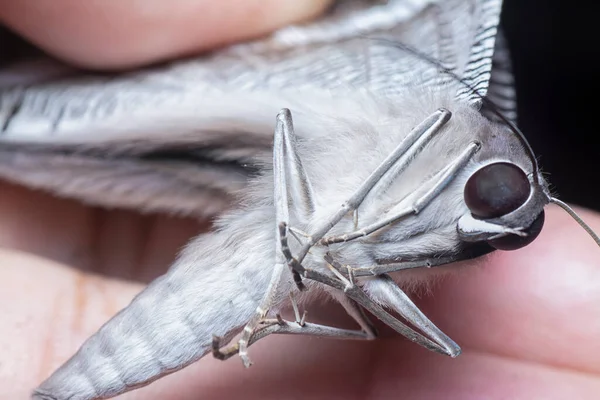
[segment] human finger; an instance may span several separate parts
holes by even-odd
[[[0,3],[0,21],[45,50],[76,65],[98,69],[130,68],[194,53],[228,43],[261,36],[285,25],[310,19],[323,12],[332,0],[227,0],[217,1],[205,0],[171,1],[153,0],[139,1],[133,0],[113,1],[91,0],[86,1],[70,0],[41,1],[35,0],[9,0]]]

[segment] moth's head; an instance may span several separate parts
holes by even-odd
[[[464,188],[464,201],[469,212],[459,219],[457,228],[460,239],[465,242],[486,242],[494,248],[502,250],[515,250],[528,245],[539,235],[544,224],[544,206],[550,203],[556,204],[573,217],[596,242],[600,247],[600,237],[565,203],[553,197],[540,172],[535,155],[523,134],[511,121],[507,119],[489,99],[479,93],[473,85],[437,60],[405,44],[382,39],[382,42],[406,52],[420,60],[435,67],[441,72],[467,88],[496,119],[503,122],[503,129],[490,129],[490,132],[483,132],[479,145],[481,150],[478,155],[477,166],[466,181]]]
[[[480,133],[480,151],[475,157],[475,167],[470,170],[463,189],[464,202],[468,212],[459,219],[457,230],[460,239],[465,242],[485,242],[492,247],[499,250],[515,250],[526,246],[535,240],[543,228],[545,215],[544,208],[549,203],[556,204],[573,217],[596,242],[600,247],[600,238],[567,204],[553,197],[539,169],[536,158],[529,144],[519,129],[505,118],[501,118],[505,124],[498,126],[489,126]]]
[[[501,250],[513,250],[521,248],[531,243],[541,232],[544,222],[544,206],[550,202],[547,186],[541,178],[536,168],[531,171],[525,171],[521,165],[510,160],[500,160],[496,159],[480,165],[469,177],[464,187],[464,200],[469,212],[460,219],[458,225],[458,232],[461,239],[468,242],[478,242],[485,241],[494,248]]]
[[[491,247],[501,250],[515,250],[526,246],[535,240],[543,228],[545,215],[544,208],[552,199],[548,186],[541,174],[533,151],[522,133],[511,122],[497,123],[490,122],[481,125],[477,136],[480,142],[480,150],[473,159],[474,163],[468,170],[462,193],[467,211],[458,221],[458,233],[461,240],[467,242],[487,242]]]

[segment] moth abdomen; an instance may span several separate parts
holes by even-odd
[[[138,295],[127,308],[119,313],[83,344],[79,351],[34,392],[34,399],[93,399],[113,396],[133,388],[153,377],[164,375],[165,371],[176,368],[183,363],[187,365],[185,358],[194,358],[193,352],[185,354],[179,350],[184,344],[189,349],[205,347],[200,339],[187,324],[169,305],[175,297],[161,290],[163,280],[155,282],[152,287]],[[169,332],[171,345],[166,347],[164,341],[165,330]]]
[[[168,273],[156,280],[132,300],[130,304],[110,320],[82,345],[78,352],[35,390],[32,399],[45,400],[88,400],[108,398],[144,386],[165,375],[176,371],[196,361],[211,351],[213,334],[229,340],[252,315],[268,282],[258,270],[271,267],[269,247],[264,245],[264,237],[258,235],[247,237],[239,228],[232,232],[232,223],[219,232],[199,237],[191,243]],[[248,217],[256,222],[260,219],[251,214],[237,222],[247,224]]]

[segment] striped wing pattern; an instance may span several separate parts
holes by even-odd
[[[328,15],[307,25],[286,27],[261,40],[237,45],[200,57],[120,75],[108,76],[77,75],[32,85],[20,84],[0,87],[0,176],[94,204],[208,216],[216,215],[232,201],[233,193],[243,189],[247,178],[257,172],[251,160],[271,153],[271,125],[251,127],[236,123],[237,115],[220,115],[230,122],[225,126],[213,123],[216,116],[202,114],[203,106],[216,97],[230,94],[232,103],[236,101],[236,93],[272,93],[275,100],[277,93],[296,90],[341,93],[366,89],[390,97],[403,95],[408,87],[415,85],[433,88],[455,84],[458,98],[479,107],[480,99],[471,90],[440,73],[437,68],[390,45],[394,41],[407,44],[437,59],[444,67],[452,70],[482,95],[488,95],[509,118],[516,118],[509,59],[497,30],[502,0],[390,0],[384,3],[365,0],[339,1]]]

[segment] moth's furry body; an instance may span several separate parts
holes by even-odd
[[[314,247],[302,264],[324,271],[323,255],[328,249],[339,261],[355,266],[375,265],[381,259],[412,259],[460,253],[465,245],[457,233],[457,220],[469,211],[463,197],[465,184],[470,175],[484,163],[496,160],[511,160],[528,173],[534,172],[517,138],[507,132],[507,128],[484,119],[477,110],[453,99],[454,88],[445,93],[416,90],[401,99],[386,100],[359,93],[342,97],[322,94],[289,93],[288,100],[268,98],[255,94],[253,101],[243,101],[249,96],[241,93],[234,105],[229,103],[228,115],[239,115],[240,119],[223,124],[216,112],[222,104],[214,100],[214,110],[202,110],[214,117],[212,129],[221,124],[222,131],[229,131],[231,123],[267,133],[274,130],[276,110],[263,104],[289,108],[293,114],[299,154],[314,188],[315,212],[309,221],[290,208],[291,225],[308,232],[333,213],[414,127],[439,107],[443,107],[454,113],[448,123],[385,191],[368,197],[358,211],[359,227],[375,221],[400,204],[409,204],[420,187],[454,159],[472,142],[481,143],[481,149],[440,195],[416,216],[406,218],[367,237],[346,243]],[[201,236],[190,243],[169,271],[150,285],[81,347],[78,353],[36,390],[36,398],[57,400],[106,398],[149,383],[161,376],[179,369],[197,360],[210,351],[213,334],[231,339],[251,317],[268,286],[275,253],[275,212],[273,202],[273,179],[270,160],[259,160],[264,166],[260,175],[240,197],[239,207],[218,219],[214,233]],[[294,285],[289,271],[285,271],[272,312],[276,312]],[[352,215],[348,215],[329,234],[339,234],[353,230]],[[323,286],[306,281],[308,289],[301,300],[323,293]],[[367,292],[371,289],[367,278],[362,281]],[[291,238],[292,251],[300,246]],[[402,284],[402,272],[395,275]]]

